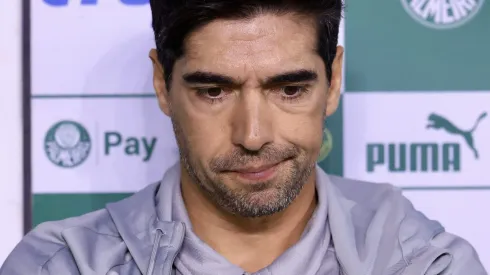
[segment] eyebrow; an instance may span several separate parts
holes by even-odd
[[[272,76],[267,78],[262,84],[265,86],[271,86],[279,84],[288,83],[292,83],[307,82],[314,81],[318,79],[318,75],[315,71],[311,70],[302,69],[300,70],[291,71]],[[188,84],[207,84],[230,85],[240,85],[237,80],[236,80],[231,77],[224,75],[209,72],[197,71],[196,72],[188,73],[183,75],[183,80]]]
[[[236,81],[232,78],[224,75],[207,72],[200,71],[196,71],[196,72],[189,73],[183,75],[183,80],[188,84],[209,84],[230,85],[235,85]]]
[[[281,84],[286,83],[290,83],[309,82],[314,81],[318,79],[318,74],[315,72],[311,70],[306,70],[302,69],[304,70],[299,70],[287,72],[267,78],[263,85],[267,86]]]

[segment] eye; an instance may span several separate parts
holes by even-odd
[[[299,95],[303,90],[303,87],[297,86],[286,86],[282,88],[282,93],[287,97],[295,97]]]
[[[309,92],[309,86],[307,85],[287,85],[289,86],[285,86],[279,87],[275,90],[277,95],[283,100],[289,102],[297,101],[298,100],[302,100]]]
[[[196,93],[198,97],[211,103],[218,103],[226,99],[230,93],[234,90],[221,87],[210,87],[208,88],[200,88],[196,89]]]
[[[197,91],[199,95],[204,96],[210,98],[218,98],[223,96],[224,95],[224,91],[222,88],[218,87],[214,87],[210,88],[198,89],[198,91]]]

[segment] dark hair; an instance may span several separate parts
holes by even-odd
[[[154,32],[158,58],[163,67],[168,90],[169,88],[174,64],[184,53],[184,40],[191,32],[217,19],[242,19],[251,18],[259,14],[270,12],[275,14],[294,13],[308,16],[316,19],[318,36],[317,51],[324,61],[328,80],[330,83],[332,72],[332,64],[336,54],[340,21],[342,16],[343,5],[342,0],[150,0],[152,15],[152,24]]]

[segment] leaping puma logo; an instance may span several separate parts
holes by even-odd
[[[483,112],[477,119],[474,125],[470,130],[466,131],[462,130],[456,126],[451,122],[445,118],[437,114],[433,113],[428,116],[429,124],[425,127],[428,128],[439,129],[443,129],[447,132],[451,134],[460,135],[465,139],[466,143],[474,153],[476,160],[480,157],[474,145],[473,133],[476,129],[481,121],[487,116],[487,112]]]

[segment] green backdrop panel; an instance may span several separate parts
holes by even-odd
[[[489,33],[490,21],[490,3],[485,2],[477,14],[469,21],[457,28],[443,29],[435,29],[424,25],[412,17],[404,8],[401,0],[388,1],[384,0],[349,0],[346,7],[345,36],[346,58],[346,92],[359,91],[432,91],[442,90],[447,91],[488,90],[489,86],[490,65],[490,35],[482,35]]]
[[[129,193],[110,193],[106,194],[33,194],[33,226],[36,226],[41,223],[47,221],[59,220],[75,216],[78,216],[86,213],[104,208],[107,203],[117,201],[125,198],[132,194]]]

